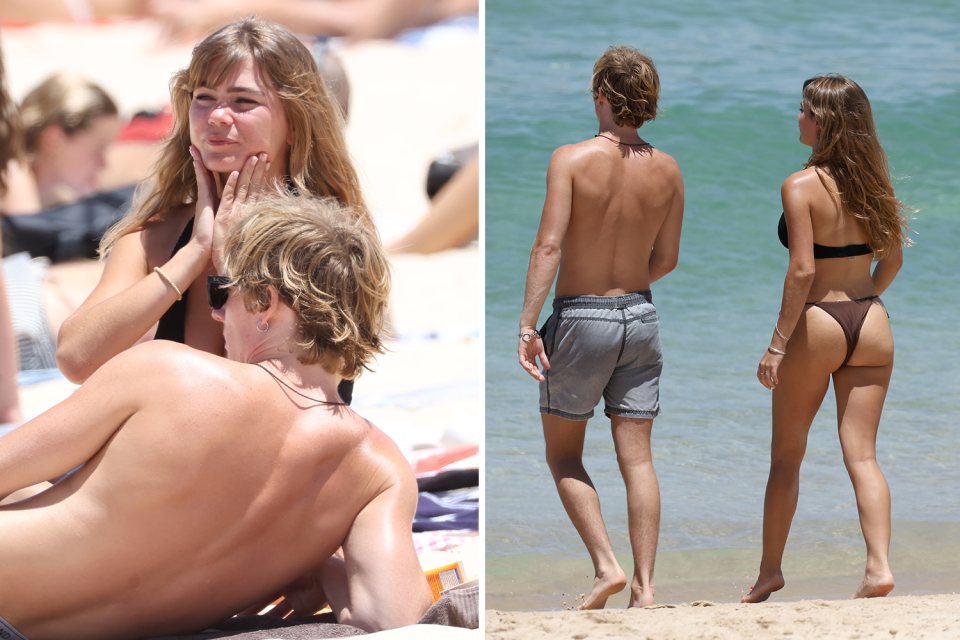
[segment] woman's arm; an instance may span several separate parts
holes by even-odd
[[[160,318],[178,298],[177,292],[161,275],[150,268],[144,235],[148,232],[141,230],[129,234],[118,240],[108,258],[100,281],[89,297],[60,327],[57,349],[57,363],[62,373],[73,382],[81,383],[114,356],[134,345]],[[211,246],[195,237],[160,268],[182,294],[206,268],[210,260]]]
[[[872,277],[873,282],[878,294],[881,295],[889,286],[893,281],[903,264],[903,246],[897,243],[888,253],[883,259],[879,260],[873,272]]]
[[[784,182],[781,193],[790,242],[788,268],[784,283],[780,313],[773,331],[769,347],[761,359],[757,375],[763,385],[771,390],[778,384],[777,371],[787,349],[787,344],[800,318],[815,275],[815,261],[813,255],[813,232],[809,198],[805,196],[805,189],[810,187],[810,178],[815,176],[795,174]]]
[[[100,282],[80,308],[62,324],[58,339],[57,360],[60,370],[73,382],[81,383],[112,357],[134,345],[209,266],[210,262],[219,263],[219,242],[240,215],[242,207],[255,200],[261,189],[266,163],[253,156],[246,161],[241,172],[233,172],[227,180],[219,204],[219,212],[214,216],[216,193],[212,177],[202,164],[195,150],[191,149],[198,181],[198,196],[192,238],[170,260],[159,266],[163,276],[155,271],[148,255],[149,231],[141,229],[119,239],[109,255]]]

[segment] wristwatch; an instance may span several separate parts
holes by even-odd
[[[540,338],[541,334],[535,328],[532,333],[526,332],[522,332],[517,335],[523,342],[528,342],[535,338]]]

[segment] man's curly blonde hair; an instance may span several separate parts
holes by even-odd
[[[298,360],[305,364],[320,364],[328,371],[350,379],[358,377],[374,355],[384,351],[380,337],[391,284],[390,267],[378,238],[364,226],[362,218],[332,197],[320,198],[277,193],[264,196],[244,214],[227,236],[224,247],[224,269],[231,279],[230,285],[238,287],[248,310],[263,311],[271,305],[267,287],[272,286],[278,293],[279,299],[293,310],[297,318],[294,343],[302,350]]]
[[[611,105],[615,123],[619,126],[634,128],[640,128],[644,123],[655,119],[660,90],[660,82],[654,62],[635,48],[627,45],[619,45],[611,47],[596,61],[591,82],[591,91],[595,101],[601,91]]]

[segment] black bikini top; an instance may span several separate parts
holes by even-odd
[[[856,244],[839,247],[821,245],[814,243],[813,246],[815,259],[841,258],[846,257],[854,257],[873,253],[868,244]],[[788,236],[788,232],[784,213],[779,220],[778,231],[779,238],[784,247],[789,248]]]

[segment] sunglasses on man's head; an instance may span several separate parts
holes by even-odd
[[[225,305],[228,299],[228,284],[232,279],[228,276],[207,276],[207,295],[209,306],[214,310],[219,310]]]

